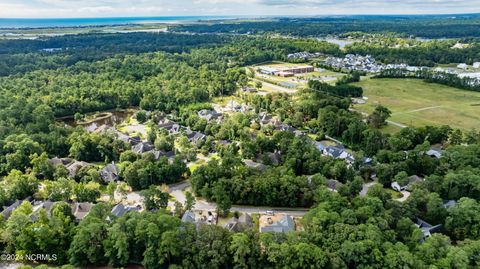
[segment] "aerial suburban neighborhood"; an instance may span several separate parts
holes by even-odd
[[[480,267],[480,17],[474,1],[406,1],[402,2],[302,1],[243,1],[190,1],[157,3],[153,1],[4,1],[0,8],[0,269],[142,268],[367,268],[472,269]],[[244,11],[251,16],[198,16],[198,14],[228,13]],[[339,15],[319,16],[315,13],[326,8]],[[145,16],[168,11],[169,17]],[[294,12],[289,16],[270,16],[279,12]],[[396,15],[379,15],[391,10]],[[174,17],[169,14],[192,14]]]

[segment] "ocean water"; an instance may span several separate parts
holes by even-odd
[[[6,18],[0,18],[0,28],[35,28],[58,27],[73,27],[109,25],[145,24],[154,23],[169,23],[192,22],[203,20],[215,20],[236,18],[237,17],[221,16],[163,16],[161,17],[128,17],[106,18],[52,18],[44,19]]]

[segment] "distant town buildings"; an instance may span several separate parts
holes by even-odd
[[[299,52],[295,53],[289,54],[287,56],[288,59],[308,59],[315,58],[319,57],[323,55],[323,53],[318,52],[314,53],[306,52]]]

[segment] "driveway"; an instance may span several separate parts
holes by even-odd
[[[402,202],[406,201],[409,197],[410,196],[410,192],[406,191],[401,191],[401,192],[403,195],[403,197],[395,199],[394,200],[401,202]]]
[[[360,190],[360,195],[361,197],[365,197],[368,192],[369,189],[376,184],[378,183],[374,181],[375,182],[371,182],[363,184],[363,187],[361,191]]]

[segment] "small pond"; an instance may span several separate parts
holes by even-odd
[[[128,118],[134,114],[134,110],[116,110],[112,111],[108,111],[87,115],[87,119],[83,122],[76,122],[73,116],[63,117],[56,120],[63,122],[67,125],[74,127],[79,126],[83,126],[87,131],[92,132],[104,125],[107,127],[112,127],[123,122]]]

